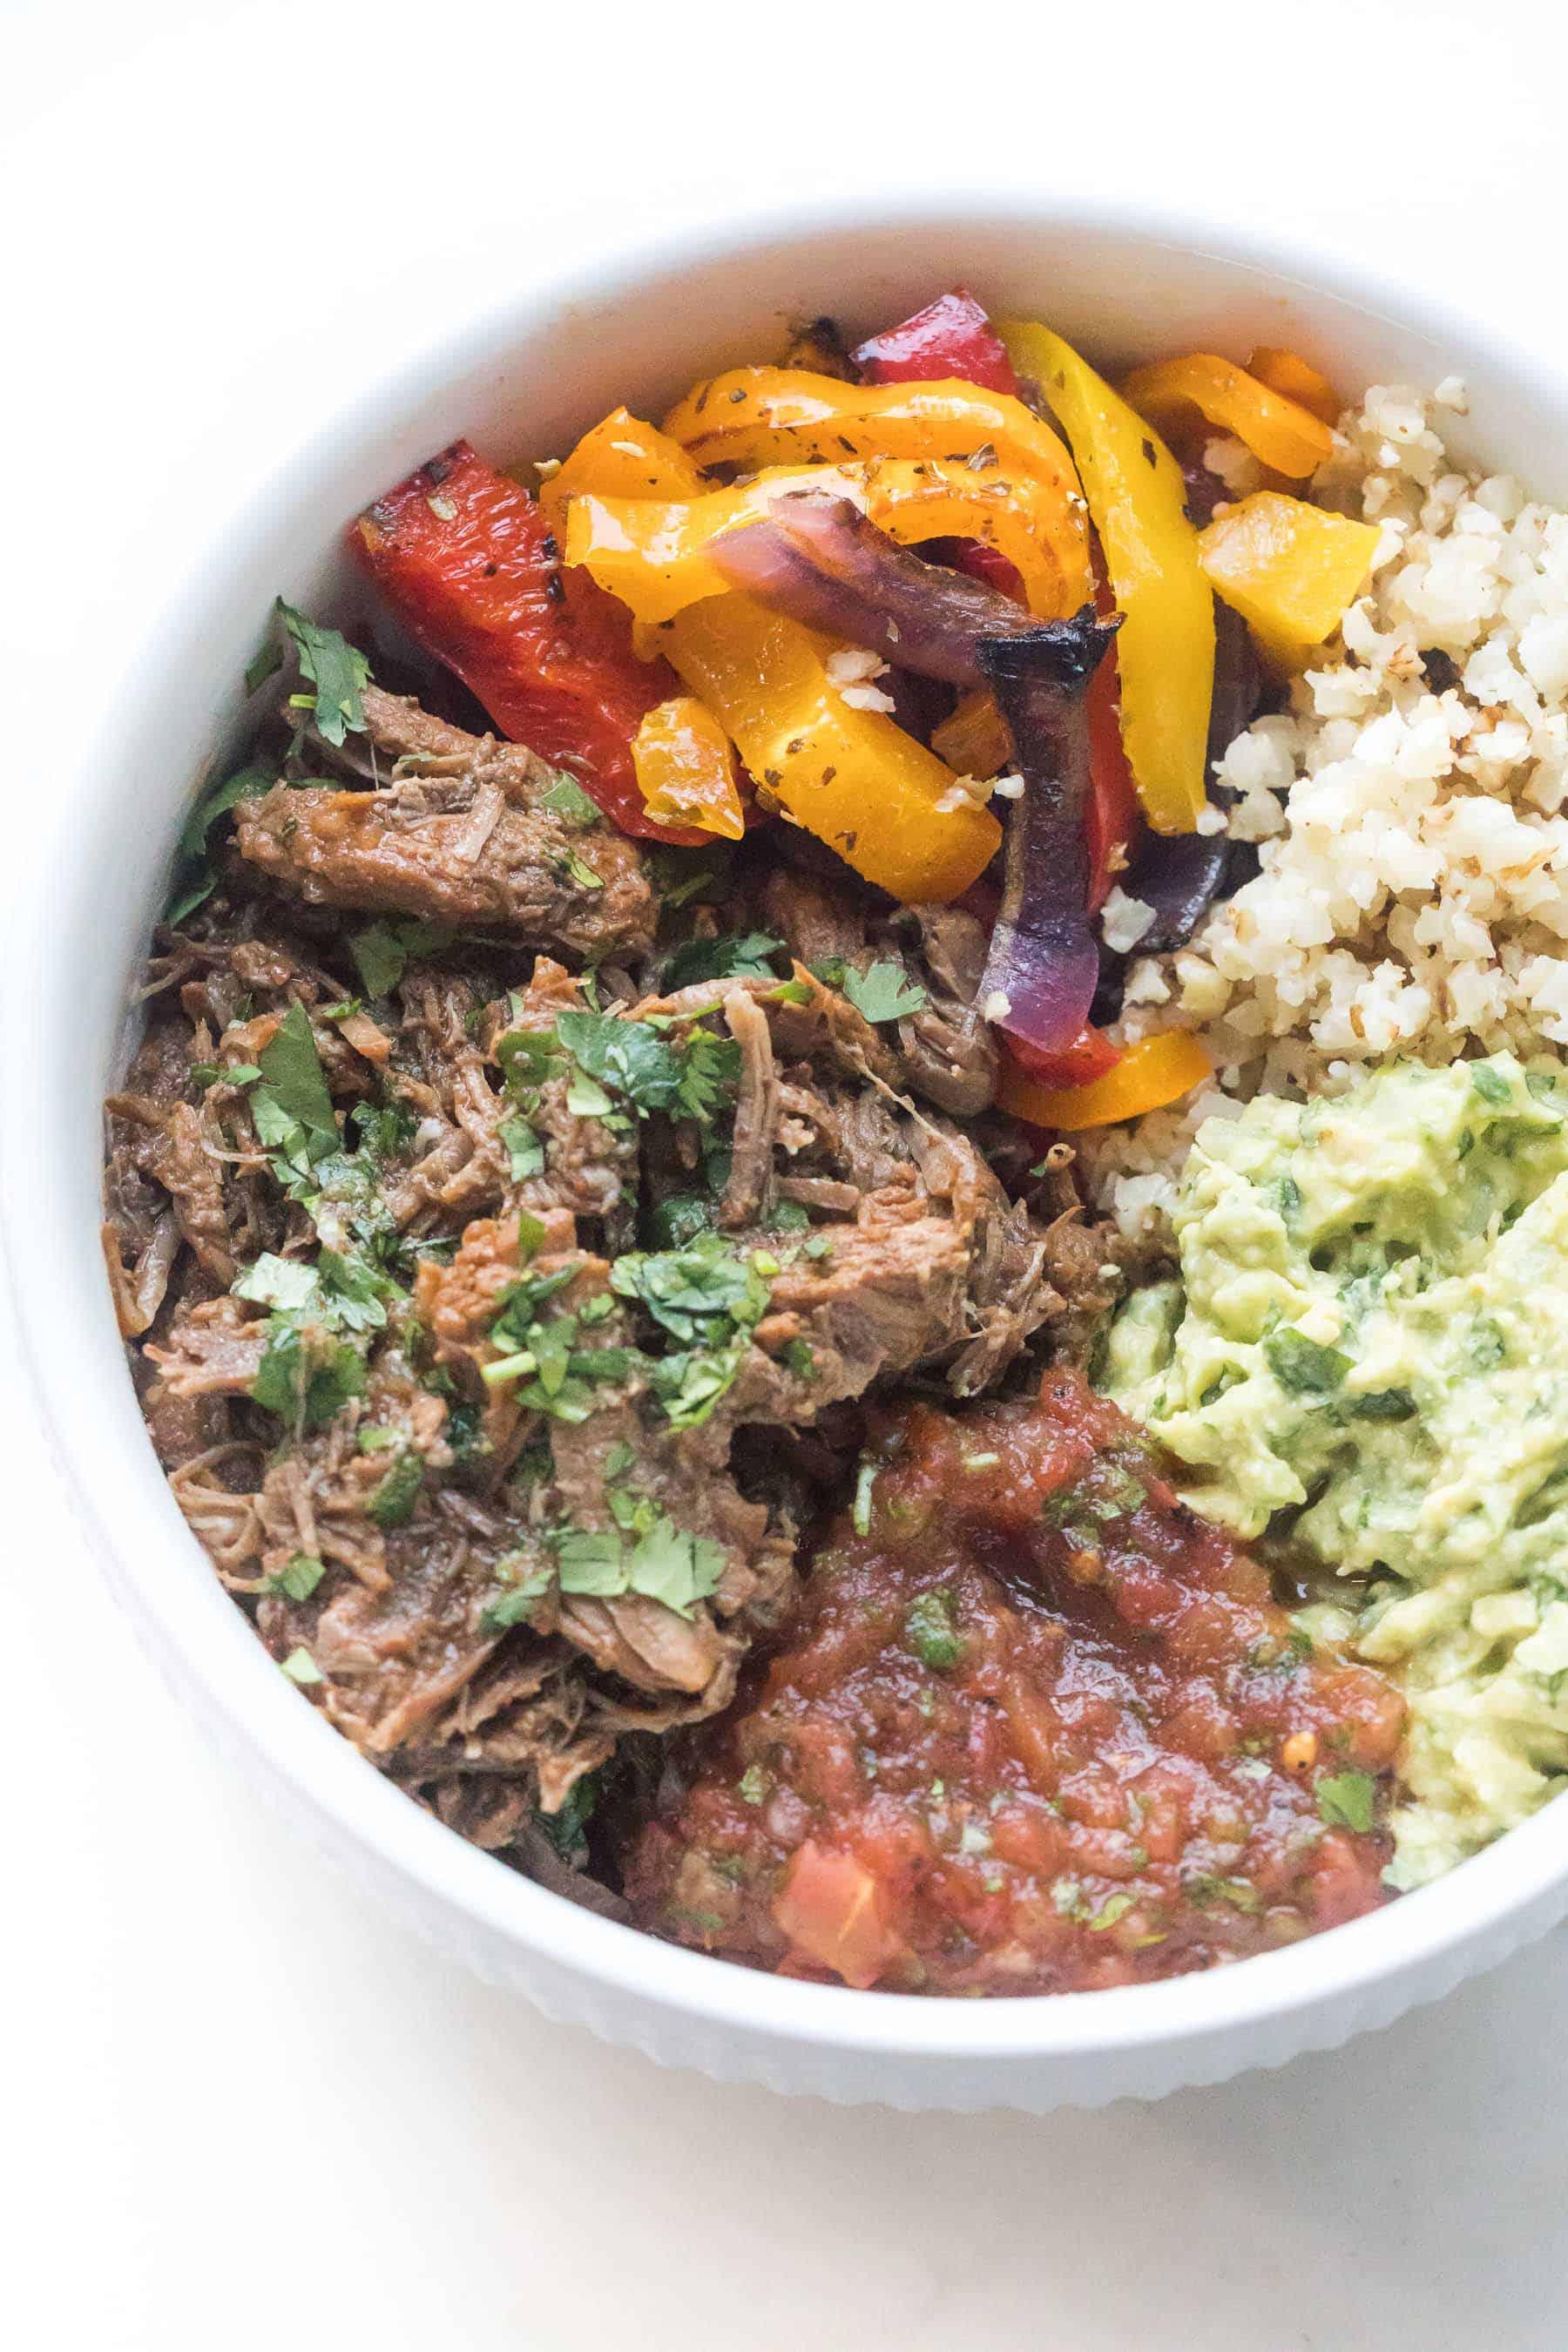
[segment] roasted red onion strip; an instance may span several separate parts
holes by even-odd
[[[893,541],[848,500],[819,491],[797,491],[775,499],[767,520],[740,526],[710,541],[707,556],[730,584],[797,621],[876,652],[905,669],[965,688],[985,682],[978,650],[983,642],[1045,636],[1060,624],[1041,624],[1006,595],[975,579],[925,561]]]
[[[1071,620],[1036,625],[1026,634],[983,640],[977,649],[980,667],[1009,726],[1026,790],[1008,818],[1004,898],[991,940],[980,1000],[994,1024],[1042,1050],[1058,1052],[1074,1043],[1088,1021],[1100,973],[1099,950],[1089,910],[1089,868],[1085,821],[1092,784],[1085,690],[1118,625],[1100,619],[1088,604]]]

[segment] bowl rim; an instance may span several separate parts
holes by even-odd
[[[1447,1974],[1405,1998],[1431,1997],[1466,1970],[1568,1906],[1568,1811],[1550,1805],[1449,1875],[1368,1916],[1247,1963],[1149,1984],[1063,1996],[921,1997],[791,1981],[679,1948],[552,1895],[437,1822],[296,1698],[214,1577],[211,1587],[237,1639],[226,1641],[213,1611],[168,1604],[153,1570],[122,1542],[101,1462],[88,1465],[71,1364],[56,1329],[58,1249],[79,1254],[82,1238],[53,1213],[49,1155],[21,1148],[26,1118],[10,1118],[0,1139],[5,1252],[18,1312],[18,1353],[64,1485],[140,1632],[220,1737],[235,1737],[313,1820],[324,1842],[366,1848],[384,1876],[483,1930],[492,1948],[531,1955],[561,1972],[685,2021],[762,2040],[921,2062],[1067,2059],[1211,2040],[1296,2011],[1324,2010],[1446,1958]],[[432,382],[458,378],[501,349],[521,347],[566,306],[606,307],[652,282],[825,235],[1000,228],[1023,239],[1032,228],[1109,236],[1150,250],[1210,260],[1358,310],[1372,320],[1483,359],[1488,382],[1568,409],[1568,373],[1486,320],[1336,254],[1328,257],[1215,220],[1115,199],[1087,204],[1000,184],[940,194],[834,195],[738,212],[721,228],[687,224],[574,256],[563,270],[533,272],[343,400],[310,435],[287,448],[245,500],[203,534],[144,628],[61,796],[61,807],[87,809],[95,776],[112,777],[116,734],[170,673],[160,640],[282,515],[290,515],[335,455],[413,404]],[[49,1092],[37,1018],[61,891],[86,887],[69,865],[26,895],[8,949],[7,1099],[42,1105]],[[162,1477],[149,1448],[142,1463],[124,1453],[114,1473],[135,1487]],[[57,1250],[31,1245],[54,1229]]]

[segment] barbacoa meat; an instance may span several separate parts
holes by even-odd
[[[747,1655],[791,1618],[800,1493],[780,1469],[790,1448],[852,1465],[858,1401],[914,1375],[961,1398],[995,1388],[1064,1334],[1077,1346],[1111,1292],[1108,1238],[1082,1219],[1061,1153],[1044,1189],[998,1178],[970,1126],[994,1095],[995,1053],[974,1003],[985,947],[981,925],[956,908],[892,908],[745,849],[723,889],[662,915],[647,861],[523,747],[473,735],[371,688],[363,734],[294,754],[294,767],[337,766],[344,787],[285,781],[232,808],[233,844],[210,898],[153,944],[143,1038],[109,1111],[103,1247],[149,1429],[186,1518],[285,1672],[363,1754],[460,1832],[548,1882],[604,1906],[609,1820],[632,1804],[666,1734],[726,1709]],[[784,944],[789,975],[725,963],[723,922]],[[358,938],[375,917],[398,951],[368,996]],[[705,940],[720,978],[666,985],[676,949]],[[895,1016],[868,1017],[891,980],[903,991]]]
[[[543,948],[590,961],[651,948],[656,909],[637,845],[593,815],[581,793],[521,746],[478,737],[431,718],[404,698],[369,688],[363,698],[370,744],[387,763],[385,783],[368,791],[282,784],[236,809],[237,841],[241,856],[307,903],[506,931]]]

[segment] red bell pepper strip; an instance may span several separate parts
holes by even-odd
[[[863,381],[878,383],[955,378],[1016,397],[1019,389],[1013,365],[984,310],[966,289],[960,288],[943,295],[911,318],[859,345],[850,355]]]
[[[503,733],[572,773],[606,815],[628,835],[700,845],[707,835],[648,820],[636,778],[631,749],[644,714],[679,690],[664,662],[644,663],[632,651],[629,616],[584,572],[562,569],[554,539],[535,499],[458,440],[375,502],[350,528],[348,543],[412,636],[463,679]]]
[[[1009,1034],[1003,1042],[1004,1055],[1035,1087],[1056,1090],[1085,1086],[1100,1078],[1115,1067],[1121,1056],[1101,1031],[1087,1024],[1073,1044],[1057,1052],[1046,1052]],[[1005,1083],[1001,1091],[1005,1096],[1009,1090]]]

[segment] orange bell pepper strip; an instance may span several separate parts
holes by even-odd
[[[1213,596],[1199,564],[1197,536],[1185,512],[1185,483],[1176,461],[1147,424],[1062,338],[1036,322],[1003,321],[999,326],[1018,372],[1038,383],[1068,438],[1083,483],[1122,625],[1116,641],[1122,738],[1140,802],[1150,825],[1163,833],[1192,832],[1205,803],[1208,732],[1215,654]]]
[[[980,780],[991,780],[1004,772],[1015,755],[1011,734],[990,689],[977,688],[961,695],[950,715],[931,730],[931,747],[955,772]]]
[[[904,902],[954,899],[976,879],[1001,844],[997,820],[957,790],[957,780],[939,759],[885,714],[845,703],[825,667],[834,642],[733,592],[689,605],[663,626],[658,636],[668,662],[725,729],[763,793],[833,849],[861,875]]]
[[[816,488],[848,498],[895,541],[907,545],[951,537],[978,541],[1007,558],[1023,583],[1029,609],[1045,618],[1060,618],[1072,609],[1051,540],[1056,496],[1025,475],[1003,478],[996,467],[977,472],[963,460],[888,459],[831,467],[767,468],[742,486],[716,488],[685,502],[577,493],[567,498],[563,557],[568,567],[585,566],[595,582],[623,600],[639,622],[658,623],[702,597],[724,593],[728,583],[708,559],[707,549],[721,532],[765,519],[774,497]]]
[[[605,498],[668,500],[693,499],[710,488],[697,467],[678,444],[622,407],[614,411],[584,436],[539,491],[539,504],[557,539],[563,545],[567,500],[584,492]]]
[[[993,857],[1002,836],[994,817],[970,803],[943,809],[958,781],[952,771],[884,715],[844,704],[824,668],[831,642],[728,591],[689,606],[651,634],[669,664],[735,743],[752,774],[788,814],[833,845],[856,869],[905,900],[958,898]],[[667,436],[622,410],[582,439],[541,494],[552,520],[577,496],[617,493],[631,469],[655,499],[678,500],[707,488],[692,459]]]
[[[1298,673],[1335,632],[1366,580],[1380,542],[1380,530],[1267,489],[1233,505],[1205,528],[1198,541],[1203,567],[1216,593],[1240,613],[1266,654],[1284,674]]]
[[[804,461],[840,465],[845,458],[972,459],[977,473],[988,472],[994,457],[1005,480],[1024,477],[1036,485],[1062,581],[1062,613],[1076,611],[1090,593],[1087,517],[1071,459],[1058,435],[1018,399],[955,380],[847,385],[829,377],[773,368],[740,368],[696,385],[665,419],[664,428],[700,465],[731,464],[751,470]]]
[[[681,695],[658,705],[643,718],[632,748],[636,778],[650,822],[690,827],[734,840],[743,838],[746,819],[736,782],[733,751],[720,724],[704,705],[692,697]]]
[[[1247,363],[1248,373],[1272,391],[1288,397],[1330,427],[1335,425],[1343,404],[1327,379],[1297,353],[1287,348],[1260,346],[1254,349]]]
[[[1187,1033],[1172,1031],[1151,1036],[1125,1049],[1112,1069],[1083,1085],[1048,1089],[1029,1077],[1015,1061],[1003,1061],[997,1096],[997,1107],[1030,1125],[1072,1133],[1131,1119],[1179,1100],[1209,1076],[1213,1065],[1202,1045]]]
[[[1162,431],[1189,428],[1194,414],[1241,440],[1261,465],[1291,478],[1308,478],[1331,453],[1334,440],[1330,427],[1300,403],[1271,389],[1234,362],[1212,353],[1199,352],[1135,369],[1121,383],[1122,395],[1138,413]]]

